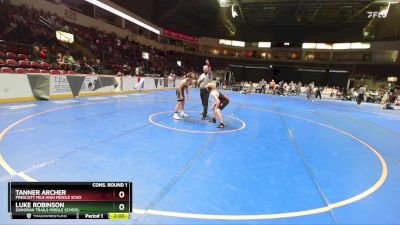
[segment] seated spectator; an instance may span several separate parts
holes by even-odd
[[[46,61],[50,64],[52,68],[58,68],[59,66],[57,59],[57,54],[55,46],[53,45],[47,53],[46,56]]]
[[[94,73],[94,69],[87,63],[87,59],[86,57],[82,57],[82,59],[80,60],[76,70],[79,73],[86,74],[90,74]]]
[[[123,73],[125,75],[131,75],[132,73],[132,67],[127,63],[126,62],[123,66],[122,74]]]
[[[68,50],[64,55],[63,57],[64,67],[65,70],[74,70],[76,66],[76,62],[74,58],[70,53]]]
[[[390,91],[387,96],[387,99],[385,99],[383,109],[387,109],[394,110],[396,109],[396,105],[398,104],[398,95],[397,90],[390,90]]]
[[[103,74],[103,65],[101,63],[100,59],[96,59],[95,64],[93,66],[94,72],[97,74]]]
[[[45,61],[47,56],[47,47],[42,47],[42,49],[40,51],[39,56],[41,59],[41,61]]]
[[[56,57],[57,63],[59,68],[63,68],[64,67],[63,54],[60,52],[57,53],[57,59]]]
[[[34,44],[33,47],[32,53],[31,54],[29,58],[30,61],[42,62],[42,58],[40,56],[40,50],[39,46]]]

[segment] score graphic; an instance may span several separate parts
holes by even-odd
[[[132,182],[11,182],[8,184],[9,204],[8,209],[12,219],[120,219],[129,219],[129,216],[132,211]]]

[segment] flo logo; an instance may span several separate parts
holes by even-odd
[[[388,3],[387,7],[383,9],[380,11],[367,11],[368,17],[369,18],[387,18],[389,10],[391,5],[399,3],[397,1],[395,2],[388,1],[387,3]]]
[[[376,11],[369,11],[367,12],[368,16],[368,18],[387,18],[388,13],[389,12],[385,10],[380,12]]]
[[[27,219],[30,219],[31,217],[31,213],[27,213],[26,217],[27,215]]]

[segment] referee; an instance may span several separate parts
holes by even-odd
[[[364,100],[364,96],[366,92],[366,86],[361,86],[359,89],[358,93],[357,104],[360,105],[362,101],[363,102]]]
[[[206,118],[207,114],[208,104],[209,96],[209,92],[207,88],[206,89],[206,85],[213,81],[213,77],[211,72],[211,68],[208,58],[206,61],[206,65],[203,66],[203,72],[200,76],[197,82],[199,84],[200,90],[200,96],[202,103],[203,108],[202,117],[203,121]]]

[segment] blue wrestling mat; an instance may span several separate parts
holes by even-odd
[[[226,92],[232,102],[223,110],[226,127],[219,130],[216,125],[200,119],[201,104],[198,90],[191,90],[191,99],[186,105],[187,118],[177,121],[172,116],[176,101],[175,91],[165,91],[31,102],[0,104],[0,192],[7,193],[8,181],[133,181],[133,211],[130,221],[102,221],[60,220],[57,224],[257,224],[305,224],[310,225],[333,224],[400,224],[400,113],[395,111],[384,111],[377,105],[365,104],[360,107],[353,102],[322,100],[311,101],[301,97],[284,97],[258,94],[242,95],[232,92]],[[0,194],[0,224],[55,224],[50,220],[35,221],[11,220],[7,212],[7,195]]]

